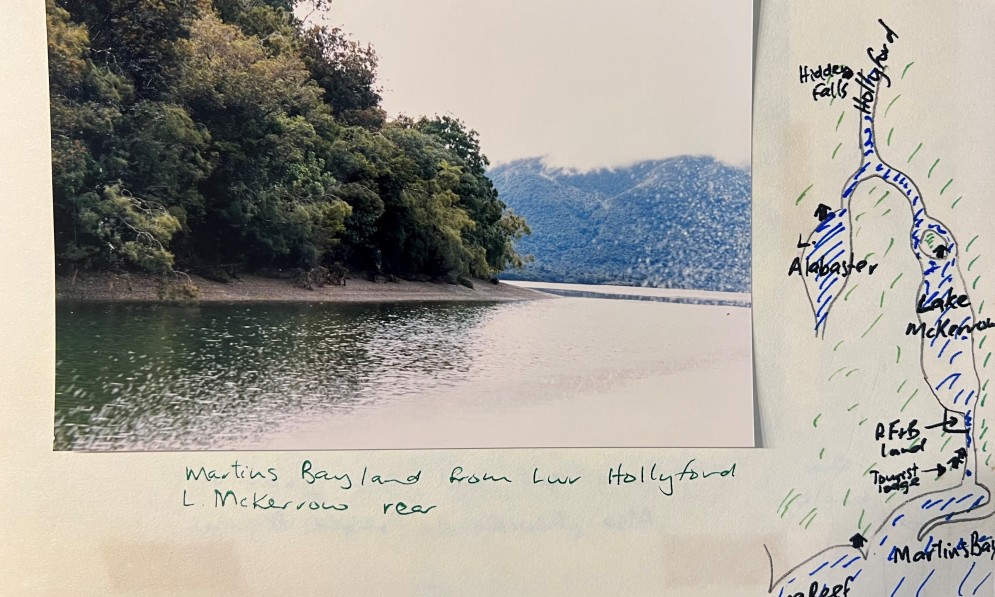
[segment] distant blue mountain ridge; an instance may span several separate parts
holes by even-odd
[[[683,156],[640,162],[630,166],[579,173],[544,166],[540,158],[523,159],[493,167],[488,173],[498,190],[500,198],[517,213],[525,217],[533,233],[517,242],[518,253],[535,257],[524,269],[507,271],[500,277],[509,279],[742,292],[750,291],[751,269],[751,170],[730,166],[711,157]]]

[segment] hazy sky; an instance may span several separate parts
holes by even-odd
[[[749,162],[750,150],[752,0],[335,0],[324,17],[327,24],[340,26],[358,41],[373,44],[380,58],[379,74],[388,115],[455,115],[479,132],[483,151],[495,164],[522,157],[545,156],[549,164],[584,169],[684,154],[709,154],[738,165]]]

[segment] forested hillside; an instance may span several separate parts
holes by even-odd
[[[520,263],[512,243],[528,231],[523,219],[508,211],[485,173],[489,163],[481,153],[476,133],[452,117],[386,119],[377,82],[377,54],[338,29],[312,26],[295,17],[293,0],[47,0],[57,269],[133,269],[156,272],[329,267],[333,264],[397,275],[453,279],[467,275],[486,277]]]
[[[523,269],[507,272],[503,278],[560,282],[641,285],[654,287],[746,291],[750,288],[751,255],[750,212],[751,179],[749,170],[731,167],[708,157],[680,157],[665,160],[647,161],[625,168],[576,173],[544,167],[539,159],[520,160],[493,168],[489,173],[505,202],[528,221],[533,234],[518,241],[518,251],[536,258]]]

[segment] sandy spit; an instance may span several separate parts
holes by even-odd
[[[191,299],[178,292],[178,285],[170,278],[140,274],[80,273],[75,276],[56,276],[56,300],[142,302],[171,302],[188,300],[204,302],[328,302],[332,303],[422,301],[466,301],[499,302],[556,298],[552,295],[503,283],[494,284],[484,280],[473,279],[474,289],[442,283],[408,281],[390,282],[371,282],[357,275],[347,280],[345,286],[332,285],[309,290],[296,285],[291,280],[247,275],[229,283],[222,283],[191,275],[190,280],[199,290],[198,297]]]

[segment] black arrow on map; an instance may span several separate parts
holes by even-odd
[[[940,245],[935,249],[934,253],[938,258],[942,259],[946,256],[949,251],[948,247],[944,245]]]
[[[850,544],[855,548],[859,550],[866,544],[867,539],[861,534],[857,533],[849,539]]]
[[[960,429],[955,428],[960,419],[952,415],[951,417],[939,423],[926,426],[923,429],[931,429],[939,427],[942,427],[944,432],[954,434],[968,434],[968,429],[966,426]]]
[[[953,469],[958,469],[960,465],[964,463],[967,458],[967,454],[966,449],[960,448],[955,452],[955,456],[948,460],[947,464]]]
[[[947,472],[947,468],[941,464],[938,463],[936,468],[930,469],[924,469],[923,472],[937,472],[937,477],[941,477]]]
[[[820,222],[828,218],[829,214],[833,211],[831,207],[827,205],[820,203],[816,209],[814,213],[814,217],[818,218]]]
[[[931,429],[939,427],[948,427],[952,426],[956,424],[958,420],[956,416],[952,416],[944,421],[930,425],[924,426],[924,429]]]

